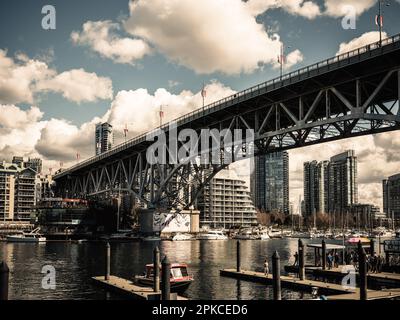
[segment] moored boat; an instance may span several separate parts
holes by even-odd
[[[193,239],[192,235],[185,233],[178,233],[172,237],[172,241],[186,241],[191,240]]]
[[[187,268],[187,264],[173,263],[171,265],[170,280],[171,292],[180,294],[184,292],[190,285],[194,280],[192,276],[188,274]],[[136,275],[134,279],[137,284],[145,286],[153,286],[154,282],[154,264],[147,264],[145,274],[141,276]],[[160,266],[160,279],[162,279],[161,270]],[[160,288],[162,285],[160,280],[160,282]]]
[[[259,238],[259,236],[253,233],[251,229],[242,229],[242,230],[238,232],[234,237],[233,235],[233,239],[242,240],[255,240]]]
[[[199,233],[197,237],[197,239],[202,240],[227,240],[228,238],[229,237],[222,232],[224,231],[218,230],[210,230],[208,231],[203,233]]]
[[[396,236],[395,232],[394,232],[383,227],[378,227],[372,231],[372,237],[377,238],[392,238]]]
[[[37,228],[29,232],[24,232],[20,234],[12,235],[7,236],[6,238],[7,242],[13,242],[32,243],[41,243],[46,242],[46,238],[39,233],[40,229],[41,228]]]
[[[260,235],[260,240],[266,240],[270,239],[270,237],[268,233],[268,230],[265,230],[261,231],[259,235]]]

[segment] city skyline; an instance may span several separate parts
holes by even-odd
[[[43,158],[46,171],[50,168],[58,169],[62,161],[64,168],[76,163],[76,154],[83,160],[93,155],[93,134],[95,123],[109,121],[114,126],[116,143],[124,142],[124,127],[129,129],[128,138],[158,126],[160,105],[164,105],[164,122],[202,106],[201,88],[205,84],[206,104],[245,88],[279,75],[279,65],[276,58],[284,44],[287,63],[284,73],[379,39],[374,20],[377,9],[376,1],[345,1],[355,6],[357,12],[356,29],[344,30],[341,25],[340,3],[329,0],[311,1],[306,9],[301,1],[291,5],[289,0],[279,4],[254,0],[243,2],[235,0],[228,7],[232,16],[224,14],[221,21],[215,18],[227,8],[210,1],[199,2],[197,11],[178,2],[171,4],[170,11],[166,10],[166,2],[160,0],[150,8],[145,3],[122,1],[96,3],[96,13],[91,10],[95,2],[86,2],[73,11],[60,1],[54,1],[57,12],[57,30],[42,30],[41,25],[41,3],[20,5],[19,1],[7,5],[7,10],[2,8],[2,29],[11,31],[0,39],[0,73],[8,79],[0,83],[0,159],[10,160],[13,155]],[[296,204],[303,188],[301,171],[304,160],[325,159],[327,154],[339,153],[347,149],[356,149],[360,163],[360,201],[378,204],[382,208],[381,180],[396,173],[398,165],[399,132],[352,139],[289,151],[290,160],[290,201]],[[179,30],[186,43],[175,42],[173,22],[157,17],[157,12],[169,12],[178,21],[188,14],[196,21]],[[385,9],[384,37],[396,33],[398,29],[396,13],[400,3],[392,1],[390,10]],[[224,39],[207,28],[214,28],[230,36],[237,21],[242,21],[246,28],[240,28],[236,38],[227,37],[221,46],[215,46]],[[256,49],[254,55],[244,58],[239,39]],[[235,164],[239,173],[249,176],[249,165],[245,162]],[[202,22],[200,13],[207,16],[207,26]],[[371,171],[368,164],[372,160],[377,166]],[[12,10],[16,15],[11,18],[5,14]],[[171,41],[173,48],[163,41],[163,37]],[[139,19],[140,15],[145,15],[146,21]],[[120,50],[123,43],[127,50]],[[17,21],[25,21],[22,26]]]

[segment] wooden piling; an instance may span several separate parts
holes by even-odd
[[[298,242],[298,246],[299,264],[299,276],[300,280],[304,280],[305,278],[305,264],[304,249],[304,245],[301,239],[299,239]]]
[[[272,257],[273,286],[273,294],[274,300],[281,300],[281,287],[280,268],[280,261],[279,252],[275,251]]]
[[[105,280],[109,280],[110,274],[111,256],[111,251],[109,242],[106,243],[105,258],[105,277],[104,275]]]
[[[160,289],[160,252],[158,247],[157,245],[154,249],[153,254],[153,269],[154,281],[153,288],[154,292],[158,292]]]
[[[240,242],[241,241],[237,240],[236,261],[236,268],[237,272],[240,272],[241,268],[241,253]]]
[[[4,261],[0,263],[0,300],[8,300],[8,293],[9,275],[9,269],[6,262]]]
[[[364,249],[362,246],[361,241],[359,241],[358,246],[358,253],[359,269],[360,289],[360,300],[367,300],[367,273],[366,258],[366,254]]]
[[[161,276],[162,276],[161,288],[162,296],[162,300],[170,300],[170,296],[171,292],[170,287],[170,280],[171,264],[169,261],[167,256],[165,256],[162,262],[162,272]]]
[[[323,238],[322,243],[322,269],[325,270],[326,270],[326,243],[324,239]]]
[[[374,243],[374,239],[370,239],[370,255],[373,256],[375,252]]]

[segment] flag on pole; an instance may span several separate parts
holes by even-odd
[[[375,18],[375,24],[380,27],[383,27],[383,16],[381,15],[376,15]]]
[[[283,55],[278,55],[278,63],[280,64],[284,64],[285,62],[285,56]]]
[[[204,99],[206,96],[206,91],[204,85],[201,91],[201,95]]]
[[[80,157],[80,154],[78,153],[76,153],[76,155],[77,161]]]
[[[160,108],[159,114],[160,118],[163,118],[164,114],[163,110]]]
[[[125,123],[124,133],[125,139],[126,137],[128,130],[127,126]]]

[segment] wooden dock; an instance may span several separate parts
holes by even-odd
[[[383,290],[368,290],[367,293],[367,300],[389,300],[393,299],[398,298],[400,297],[400,289],[391,289],[389,290],[385,289]],[[354,293],[343,294],[339,295],[332,295],[327,297],[328,300],[359,300],[360,295],[359,290],[358,288]]]
[[[394,287],[400,287],[400,274],[394,273],[390,273],[382,272],[380,273],[371,273],[367,274],[367,281],[370,283],[374,283]],[[324,277],[338,280],[342,279],[345,273],[343,272],[341,267],[337,268],[322,270],[322,267],[306,266],[305,269],[305,273],[317,277]],[[289,273],[298,273],[298,267],[292,266],[285,266],[285,271]],[[357,281],[359,277],[358,271],[356,274]]]
[[[151,287],[147,287],[139,286],[135,284],[131,281],[126,279],[115,276],[110,275],[109,280],[105,280],[105,277],[103,276],[92,277],[92,280],[98,285],[108,290],[124,295],[133,299],[140,300],[161,300],[161,291],[155,292]],[[177,296],[177,300],[189,300],[186,298],[181,296]]]
[[[358,288],[346,288],[341,285],[337,284],[313,280],[301,280],[297,278],[289,276],[281,276],[281,283],[282,287],[287,288],[311,292],[313,287],[318,288],[319,294],[326,294],[328,300],[359,300],[360,294]],[[220,271],[220,275],[223,276],[230,277],[242,280],[260,283],[269,285],[272,284],[272,275],[270,274],[267,276],[260,272],[242,270],[238,272],[234,269],[225,269]],[[400,296],[400,288],[395,289],[375,290],[367,290],[367,294],[368,300],[390,299],[399,298]]]
[[[314,287],[318,288],[318,292],[328,294],[344,294],[353,293],[356,291],[350,288],[348,289],[341,285],[323,282],[312,280],[302,280],[289,276],[285,276],[281,275],[281,283],[282,287],[306,291],[312,292],[310,290]],[[272,284],[272,275],[270,274],[267,276],[260,272],[249,271],[243,270],[237,273],[236,269],[225,269],[220,271],[220,275],[223,276],[235,278],[242,280],[250,281],[269,285]]]

